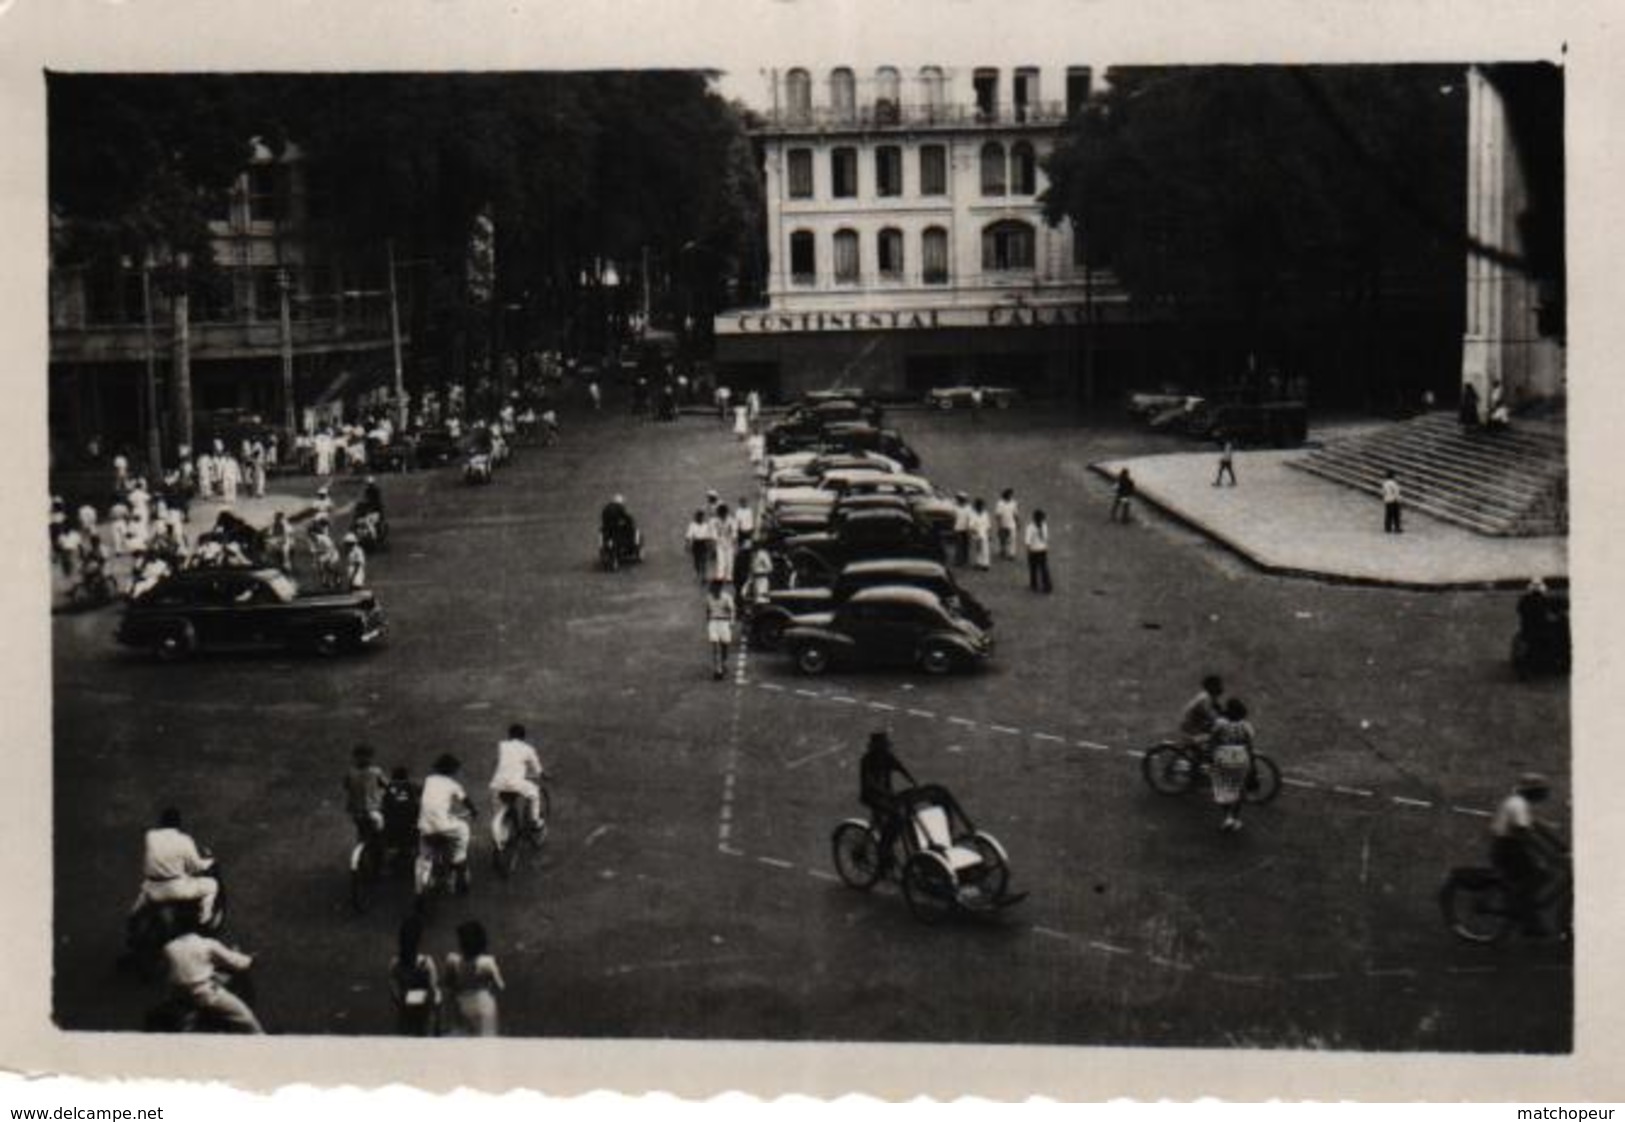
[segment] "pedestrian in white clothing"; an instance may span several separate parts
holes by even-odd
[[[1045,513],[1042,509],[1034,511],[1025,532],[1025,542],[1029,566],[1029,584],[1031,591],[1049,594],[1053,591],[1048,565],[1049,543],[1049,531]]]
[[[1005,489],[994,505],[993,518],[998,544],[998,555],[1004,559],[1014,559],[1016,555],[1016,545],[1019,527],[1019,512],[1013,489]]]
[[[990,570],[992,525],[991,516],[983,499],[979,497],[973,500],[972,508],[968,516],[968,530],[971,546],[971,560],[975,568],[983,571]]]

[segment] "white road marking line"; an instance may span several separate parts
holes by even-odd
[[[1123,754],[1131,758],[1143,758],[1145,754],[1142,750],[1130,749],[1124,749]],[[1076,742],[1081,746],[1099,750],[1110,750],[1107,746],[1094,744],[1084,741]]]
[[[890,712],[895,711],[897,707],[888,703],[878,702],[868,702],[870,708],[877,710]]]
[[[834,882],[838,882],[840,879],[837,875],[822,869],[814,868],[810,868],[806,871],[815,878]]]
[[[796,695],[813,699],[819,699],[821,695],[812,690],[802,688],[798,688],[793,691]]]
[[[725,802],[720,812],[720,820],[725,823],[731,821],[732,808],[731,803]]]
[[[1318,789],[1321,785],[1317,782],[1298,779],[1290,777],[1283,777],[1282,782],[1286,785],[1307,789]]]
[[[1410,806],[1431,809],[1435,804],[1430,801],[1421,800],[1400,796],[1391,796],[1390,801],[1398,805]]]
[[[1122,955],[1131,955],[1133,952],[1127,948],[1117,946],[1112,944],[1092,940],[1088,942],[1088,946],[1106,953]]]
[[[785,692],[787,688],[782,685],[775,683],[758,682],[757,685],[761,689],[778,692]]]
[[[720,844],[718,848],[720,852],[726,855],[734,857],[745,857],[744,852],[726,844]]]
[[[951,723],[969,727],[976,727],[977,723],[976,721],[961,717],[951,717],[946,718]]]
[[[1322,972],[1317,973],[1301,973],[1292,975],[1292,980],[1304,982],[1313,982],[1337,980],[1340,976],[1336,973]]]
[[[989,727],[996,732],[1017,735],[1022,735],[1022,730],[1014,727],[998,725],[990,725]]]
[[[914,708],[910,708],[906,710],[909,715],[929,719],[935,719],[937,715],[932,711]]]
[[[1098,751],[1110,751],[1109,747],[1084,740],[1074,740],[1076,746]]]
[[[1369,832],[1363,840],[1362,848],[1360,874],[1360,882],[1362,886],[1368,884],[1368,879],[1370,856],[1370,839]]]
[[[846,704],[858,704],[857,699],[849,696],[839,695],[833,695],[828,698],[829,701]]]
[[[1039,732],[1032,734],[1035,740],[1041,740],[1059,743],[1065,743],[1065,739],[1061,736]]]
[[[794,769],[814,760],[843,751],[847,746],[843,744],[837,744],[831,747],[818,751],[797,759],[784,765],[786,770]]]
[[[1331,790],[1337,793],[1366,798],[1373,797],[1374,792],[1364,789],[1356,788],[1340,785],[1333,785]]]
[[[1147,960],[1161,967],[1182,971],[1192,971],[1195,966],[1191,963],[1167,958],[1155,955],[1147,955]]]
[[[1473,808],[1458,806],[1453,806],[1450,808],[1453,812],[1478,817],[1488,818],[1492,817],[1492,813],[1488,811]]]
[[[790,862],[775,858],[763,856],[757,856],[756,861],[762,864],[777,868],[786,869],[793,869],[795,866]]]
[[[1034,925],[1031,929],[1034,933],[1057,939],[1068,940],[1072,937],[1064,932],[1043,926],[1038,925]]]
[[[729,840],[731,832],[731,823],[724,821],[719,824],[718,836],[719,834],[719,844],[727,842]],[[722,848],[726,849],[726,845],[722,845]]]

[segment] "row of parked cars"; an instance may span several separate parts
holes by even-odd
[[[1308,432],[1308,408],[1302,400],[1275,400],[1265,392],[1236,389],[1207,394],[1184,393],[1175,391],[1133,393],[1127,399],[1127,413],[1151,429],[1206,440],[1230,440],[1242,445],[1286,447],[1302,444]]]
[[[773,574],[767,598],[753,607],[748,621],[755,647],[786,652],[802,672],[816,675],[834,666],[903,666],[938,674],[973,668],[993,654],[992,614],[956,581],[946,562],[957,510],[956,498],[917,472],[921,461],[896,430],[886,428],[879,405],[855,396],[812,395],[769,432],[768,477],[764,483],[756,545],[774,559]]]

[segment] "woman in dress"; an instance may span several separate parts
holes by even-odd
[[[1219,827],[1226,831],[1238,831],[1242,828],[1241,815],[1245,787],[1253,769],[1253,749],[1254,731],[1249,721],[1247,708],[1239,699],[1231,698],[1225,704],[1222,717],[1216,722],[1213,732],[1212,781],[1215,802],[1224,809],[1224,817]]]
[[[470,919],[457,927],[459,950],[447,955],[445,967],[445,985],[453,997],[453,1036],[499,1036],[499,1014],[496,995],[506,987],[495,959],[488,951],[487,933],[481,923]]]
[[[991,558],[992,520],[984,500],[978,497],[973,501],[971,511],[968,517],[968,529],[972,564],[979,570],[985,571],[990,568]]]
[[[390,990],[396,1013],[397,1033],[409,1036],[434,1036],[439,1034],[441,995],[436,965],[432,956],[422,952],[420,948],[423,926],[422,918],[415,914],[407,917],[399,929],[397,954],[391,961],[388,974]]]

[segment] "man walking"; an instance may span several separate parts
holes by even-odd
[[[1237,482],[1233,465],[1234,447],[1234,442],[1227,437],[1224,441],[1220,455],[1218,469],[1213,483],[1215,487],[1220,486],[1227,476],[1231,486],[1235,486]]]
[[[721,580],[712,580],[706,600],[707,633],[712,652],[713,678],[720,681],[725,678],[736,608],[734,598]]]
[[[1014,559],[1016,555],[1016,541],[1019,524],[1018,505],[1015,499],[1013,489],[1006,488],[994,505],[994,520],[998,544],[998,553],[1001,559]]]
[[[1392,470],[1387,470],[1381,488],[1382,499],[1384,504],[1384,533],[1403,533],[1401,522],[1402,511],[1400,486]]]
[[[1049,534],[1045,512],[1040,509],[1033,512],[1024,536],[1029,568],[1029,582],[1031,591],[1048,594],[1053,591],[1048,563]]]

